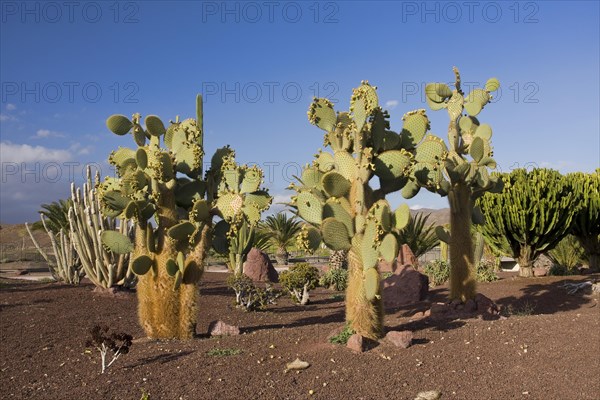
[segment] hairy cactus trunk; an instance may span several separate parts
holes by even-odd
[[[353,247],[348,253],[348,267],[349,271],[348,286],[346,292],[346,319],[354,331],[362,336],[376,340],[383,336],[383,306],[381,298],[381,290],[379,287],[376,297],[370,301],[366,298],[365,283],[363,275],[363,266],[359,255]]]
[[[459,300],[464,302],[475,297],[476,293],[475,266],[473,259],[473,246],[471,234],[471,215],[473,207],[469,188],[463,183],[457,183],[449,198],[451,212],[450,233],[450,300]]]

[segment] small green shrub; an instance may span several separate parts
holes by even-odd
[[[280,284],[290,293],[293,301],[305,306],[309,301],[309,290],[313,289],[319,284],[319,272],[317,268],[307,263],[299,263],[294,265],[287,271],[282,272],[279,277]]]
[[[434,260],[425,264],[423,268],[423,272],[429,277],[429,281],[430,287],[433,287],[444,284],[449,278],[450,274],[450,270],[449,263],[443,260]]]
[[[574,235],[567,235],[557,244],[555,248],[549,251],[549,255],[554,262],[559,266],[556,270],[557,273],[552,275],[571,275],[576,273],[575,267],[582,264],[585,253],[578,240]]]
[[[549,270],[548,273],[549,276],[567,276],[579,274],[579,272],[577,268],[569,268],[565,266],[558,264],[553,264]]]
[[[497,265],[495,262],[488,260],[483,260],[477,265],[476,276],[476,280],[479,282],[492,282],[498,280],[499,278],[497,274]]]
[[[338,291],[343,291],[347,288],[348,274],[348,270],[340,268],[335,268],[327,271],[319,280],[319,286],[326,287]]]
[[[226,348],[214,348],[206,352],[208,356],[221,357],[227,356],[238,355],[242,353],[242,349]]]
[[[348,323],[340,333],[329,338],[329,342],[333,344],[339,344],[346,345],[350,337],[355,333],[354,331]]]
[[[238,308],[243,308],[247,311],[261,310],[265,310],[270,304],[274,304],[276,299],[280,296],[280,293],[267,284],[264,289],[257,287],[254,283],[251,278],[244,274],[231,274],[227,279],[227,286],[234,290],[236,297],[235,303]]]

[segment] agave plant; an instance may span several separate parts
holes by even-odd
[[[45,219],[46,226],[49,231],[56,234],[62,229],[65,229],[65,233],[69,231],[69,227],[68,212],[72,205],[72,199],[62,200],[55,201],[49,204],[42,204],[39,212]],[[36,222],[32,226],[32,230],[41,230],[45,228],[41,220]]]
[[[301,223],[294,217],[288,217],[283,211],[273,216],[268,216],[261,226],[262,232],[267,235],[271,244],[277,248],[275,255],[277,264],[284,265],[288,263],[289,255],[287,250],[295,241],[295,239],[301,228]]]
[[[407,244],[417,258],[426,253],[437,246],[440,242],[435,232],[435,224],[426,224],[431,214],[425,214],[421,212],[409,219],[408,225],[405,228],[399,235],[399,242],[403,244]]]

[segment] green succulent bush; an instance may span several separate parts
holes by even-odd
[[[495,281],[499,279],[497,272],[498,266],[496,262],[489,260],[484,259],[479,262],[477,266],[476,273],[476,280],[479,282],[491,282]]]
[[[441,285],[448,281],[450,274],[450,266],[448,262],[443,260],[433,260],[423,265],[423,272],[427,275],[429,279],[429,283],[430,287],[433,287]]]
[[[341,268],[331,268],[319,278],[319,286],[326,287],[338,291],[342,291],[346,290],[348,282],[348,270]]]
[[[308,304],[309,300],[309,291],[315,288],[319,282],[319,270],[315,267],[307,263],[297,263],[289,268],[289,270],[282,272],[279,276],[279,282],[290,294],[293,301],[302,305]]]

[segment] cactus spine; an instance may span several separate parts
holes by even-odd
[[[406,171],[412,161],[412,155],[402,147],[402,136],[389,130],[388,114],[379,107],[376,88],[363,81],[361,86],[355,89],[352,96],[350,112],[335,113],[331,101],[321,98],[315,99],[308,110],[309,122],[325,131],[325,146],[332,148],[332,153],[320,151],[315,157],[313,165],[305,167],[297,184],[290,185],[297,193],[292,200],[299,216],[309,224],[304,226],[299,236],[304,248],[317,249],[321,239],[333,251],[347,251],[349,279],[346,297],[346,320],[354,331],[365,337],[376,339],[383,335],[383,311],[379,275],[377,268],[379,257],[391,262],[398,254],[398,234],[408,223],[410,216],[408,206],[404,205],[392,212],[384,196],[400,188],[406,183]],[[405,120],[405,128],[416,136],[423,135],[428,121],[419,112]],[[368,182],[376,175],[380,177],[380,189],[373,190]]]
[[[100,213],[101,205],[96,193],[95,185],[100,184],[100,177],[99,172],[96,173],[95,182],[92,181],[90,166],[86,168],[87,180],[83,186],[83,191],[76,189],[72,182],[71,189],[72,206],[69,210],[68,216],[72,240],[86,275],[97,287],[107,289],[117,285],[131,287],[135,285],[136,279],[129,267],[129,254],[119,254],[108,251],[102,244],[101,237],[103,231],[116,230],[124,235],[128,235],[128,225],[126,221],[115,218],[106,217]]]
[[[411,198],[423,187],[448,198],[451,213],[450,233],[441,227],[436,228],[439,239],[449,244],[451,272],[450,277],[450,298],[464,301],[474,298],[476,294],[474,252],[471,236],[471,222],[482,223],[484,218],[480,210],[474,206],[475,200],[487,191],[498,192],[502,190],[502,182],[495,176],[490,176],[487,168],[496,168],[496,163],[492,158],[491,140],[492,130],[489,125],[480,123],[476,117],[492,98],[490,93],[496,91],[499,87],[498,79],[492,78],[487,81],[484,89],[475,89],[465,96],[461,88],[461,79],[458,69],[454,68],[455,78],[454,91],[443,83],[430,83],[425,87],[426,100],[432,110],[447,109],[450,120],[448,128],[449,147],[442,139],[429,134],[416,148],[415,161],[413,165],[409,182],[402,193],[404,197]]]
[[[202,275],[213,232],[213,217],[219,216],[235,231],[244,221],[254,225],[260,218],[260,213],[270,206],[271,199],[266,191],[259,188],[262,181],[262,171],[255,167],[240,166],[235,163],[233,150],[228,147],[218,149],[211,160],[211,166],[203,178],[202,163],[204,154],[203,143],[203,121],[202,98],[198,95],[196,103],[196,119],[174,120],[167,129],[158,117],[150,115],[145,118],[145,130],[141,123],[141,116],[135,113],[131,120],[121,115],[113,115],[107,119],[107,127],[117,135],[132,134],[138,150],[120,148],[111,154],[109,161],[116,166],[118,178],[108,178],[97,187],[105,215],[122,217],[135,220],[136,227],[134,244],[126,236],[115,231],[103,231],[102,243],[115,253],[132,252],[131,268],[138,277],[138,313],[140,322],[148,337],[187,339],[194,336],[197,313],[197,285]],[[150,221],[152,217],[158,225],[155,229]]]

